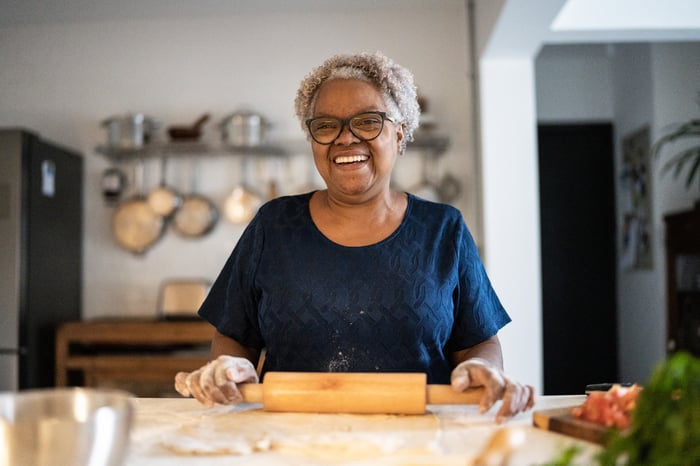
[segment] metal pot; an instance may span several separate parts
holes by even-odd
[[[249,111],[244,110],[235,112],[224,118],[220,124],[224,143],[228,145],[239,147],[251,147],[258,146],[264,143],[266,129],[269,125],[265,119],[259,114]]]
[[[140,148],[151,140],[160,125],[156,120],[141,113],[123,115],[108,118],[101,122],[101,126],[105,128],[107,132],[107,147],[115,149],[136,149]]]
[[[127,178],[124,172],[120,168],[114,167],[109,167],[103,171],[101,182],[103,198],[108,205],[113,205],[120,199],[127,184]]]
[[[87,466],[92,465],[115,466],[122,465],[127,453],[133,417],[133,407],[128,393],[115,390],[72,388],[56,389],[39,389],[17,392],[0,392],[0,425],[2,433],[0,464],[22,466],[47,466],[64,465]]]

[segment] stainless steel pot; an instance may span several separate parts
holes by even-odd
[[[52,466],[61,465],[84,466],[120,466],[126,456],[133,416],[133,407],[128,393],[115,390],[104,390],[74,388],[40,389],[17,392],[0,392],[0,446],[0,466]]]
[[[109,148],[116,149],[137,149],[152,140],[156,132],[160,125],[158,121],[141,113],[123,115],[121,116],[113,116],[102,121],[101,126],[105,128],[107,132],[107,139],[106,143]]]
[[[266,130],[269,124],[264,117],[259,114],[250,111],[242,110],[233,113],[224,118],[220,124],[224,143],[236,147],[251,147],[258,146],[264,143]]]

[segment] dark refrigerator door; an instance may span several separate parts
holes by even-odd
[[[61,322],[79,320],[81,316],[82,250],[82,230],[83,162],[81,156],[27,134],[25,138],[23,164],[25,174],[24,193],[25,207],[24,238],[22,255],[24,264],[22,302],[20,309],[20,388],[46,387],[54,385],[54,347],[56,326]]]
[[[18,360],[19,348],[19,321],[21,270],[21,256],[20,252],[22,239],[21,231],[22,219],[21,204],[22,194],[22,138],[18,131],[0,131],[0,390],[15,390],[19,388],[18,380],[19,368]]]
[[[19,372],[18,365],[18,355],[8,352],[0,352],[0,391],[13,391],[18,389],[18,376]]]

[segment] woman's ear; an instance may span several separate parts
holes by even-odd
[[[396,128],[397,134],[397,152],[402,155],[402,143],[404,136],[404,134],[405,124],[403,123],[399,125],[397,125],[397,130]]]

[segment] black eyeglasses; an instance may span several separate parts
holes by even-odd
[[[314,141],[323,145],[328,145],[334,142],[341,133],[344,126],[347,124],[350,131],[353,135],[362,141],[370,141],[378,137],[382,132],[385,119],[396,124],[396,120],[388,115],[384,112],[376,111],[371,112],[364,112],[345,119],[341,119],[333,117],[323,116],[309,119],[305,122]]]

